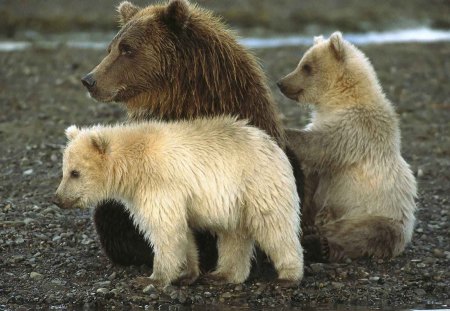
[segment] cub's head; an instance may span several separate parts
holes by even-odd
[[[121,3],[118,8],[119,18],[122,27],[107,48],[107,55],[96,67],[81,80],[83,84],[88,90],[93,98],[105,102],[117,101],[124,102],[148,90],[155,92],[160,91],[163,85],[169,84],[177,78],[171,69],[176,63],[177,44],[177,36],[189,23],[192,8],[186,0],[170,0],[166,5],[153,5],[143,8],[138,7],[127,1]]]
[[[109,144],[107,140],[100,135],[95,129],[89,130],[80,130],[76,126],[72,126],[66,129],[66,135],[69,141],[63,156],[63,175],[62,180],[54,196],[54,203],[62,208],[85,208],[103,199],[107,190],[107,163],[106,158]]]
[[[327,93],[333,85],[335,81],[341,77],[344,70],[344,65],[350,44],[343,39],[340,32],[334,32],[327,41],[321,37],[314,37],[314,44],[304,55],[295,70],[281,79],[277,84],[283,94],[287,97],[301,103],[317,104],[323,95]]]

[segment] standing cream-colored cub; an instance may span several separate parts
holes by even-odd
[[[281,91],[288,97],[301,103],[312,104],[314,110],[311,122],[304,130],[288,130],[288,138],[297,148],[296,152],[303,164],[307,176],[306,188],[313,189],[305,199],[307,206],[304,214],[312,215],[304,228],[313,224],[319,232],[305,232],[304,241],[305,245],[317,238],[321,245],[323,258],[335,261],[347,257],[354,258],[363,256],[392,257],[402,252],[412,236],[415,219],[416,182],[408,165],[402,157],[398,119],[391,103],[384,95],[372,66],[364,54],[351,44],[343,39],[340,33],[336,32],[327,41],[321,37],[315,38],[314,46],[306,52],[295,70],[278,82]]]
[[[199,274],[198,255],[192,229],[203,229],[217,233],[219,258],[216,270],[204,279],[218,283],[241,283],[249,276],[254,241],[271,257],[280,280],[299,282],[303,275],[303,253],[298,236],[300,223],[299,216],[299,200],[291,166],[285,154],[269,136],[260,130],[234,118],[221,117],[169,123],[154,122],[106,127],[97,126],[81,130],[72,125],[66,131],[69,142],[63,156],[63,178],[56,192],[56,203],[63,208],[92,206],[105,198],[113,198],[125,203],[136,225],[154,247],[155,254],[152,278],[153,283],[165,285],[175,281],[188,284],[196,280]]]

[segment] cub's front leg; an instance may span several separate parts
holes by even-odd
[[[173,195],[170,201],[166,200],[157,200],[153,199],[151,204],[137,210],[134,216],[135,221],[153,247],[154,251],[153,273],[150,277],[151,283],[160,286],[170,285],[174,281],[179,278],[184,267],[188,264],[191,267],[199,264],[195,254],[195,246],[190,241],[192,235],[187,224],[185,205],[182,202],[174,200],[177,195]],[[190,251],[190,261],[187,257],[189,246],[194,247],[194,252]],[[194,274],[197,272],[194,266],[190,272]]]

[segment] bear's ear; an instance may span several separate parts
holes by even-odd
[[[164,16],[163,17],[168,26],[177,31],[179,31],[186,27],[190,14],[189,3],[185,0],[170,0],[164,12]]]
[[[120,25],[122,26],[126,24],[140,9],[140,7],[136,6],[131,3],[127,1],[122,1],[119,5],[117,9],[119,16]]]
[[[314,45],[318,44],[324,41],[323,36],[321,35],[319,36],[315,36],[314,39]]]
[[[344,40],[342,36],[341,32],[336,32],[331,35],[329,39],[330,45],[330,47],[337,60],[343,60],[343,59],[345,55],[345,47]]]
[[[104,155],[105,154],[107,153],[109,146],[109,142],[107,138],[103,136],[99,133],[93,133],[90,138],[92,146],[93,146],[95,150]]]
[[[65,130],[65,134],[68,140],[70,141],[77,137],[80,131],[78,127],[76,125],[72,125]]]

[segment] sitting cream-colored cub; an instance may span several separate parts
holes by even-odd
[[[290,130],[286,133],[303,165],[307,176],[306,188],[311,190],[305,199],[304,215],[311,216],[304,228],[310,225],[316,226],[325,259],[335,261],[347,257],[354,258],[362,256],[391,257],[401,253],[412,236],[415,219],[416,182],[408,165],[402,157],[398,119],[392,105],[383,93],[373,68],[363,53],[347,41],[337,31],[327,41],[321,37],[315,38],[315,43],[304,55],[296,69],[277,83],[286,96],[303,104],[312,104],[314,110],[311,122],[304,130]],[[306,249],[312,237],[306,232],[304,239]]]
[[[204,279],[211,281],[237,283],[245,281],[249,274],[254,242],[271,258],[281,280],[295,283],[301,280],[303,273],[303,254],[298,235],[300,223],[299,218],[299,200],[291,166],[285,154],[269,136],[260,130],[234,118],[222,117],[172,123],[154,122],[106,127],[97,126],[85,129],[70,126],[66,131],[69,142],[63,156],[63,178],[56,192],[55,203],[64,208],[92,206],[105,198],[113,198],[125,203],[136,225],[153,245],[155,254],[152,281],[160,285],[166,285],[176,280],[185,284],[193,283],[199,275],[198,256],[192,229],[204,229],[217,233],[219,258],[216,270]]]

